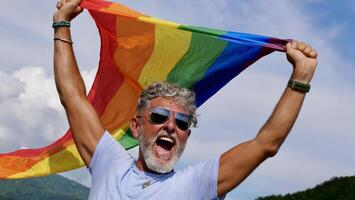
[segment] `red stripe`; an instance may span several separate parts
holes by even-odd
[[[4,154],[0,154],[0,158],[2,157],[11,156],[15,156],[27,158],[28,157],[38,156],[41,153],[45,151],[48,151],[57,147],[59,147],[63,146],[64,143],[73,138],[70,132],[71,131],[67,131],[67,133],[59,139],[53,143],[45,147],[34,149],[25,149],[19,150]]]
[[[79,5],[84,8],[89,8],[95,10],[97,10],[108,7],[113,3],[110,2],[94,0],[85,0]]]
[[[112,58],[117,48],[116,35],[116,27],[114,26],[104,27],[103,24],[109,24],[116,25],[116,17],[112,15],[106,15],[95,11],[91,11],[90,13],[96,21],[101,37],[101,47],[99,68],[94,82],[90,92],[88,98],[96,110],[99,115],[101,116],[105,109],[107,105],[115,94],[121,85],[124,80],[123,74],[119,71],[114,62]]]

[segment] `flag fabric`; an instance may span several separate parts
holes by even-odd
[[[127,149],[134,148],[137,144],[129,129],[128,123],[135,113],[135,108],[140,91],[148,84],[158,81],[166,80],[191,89],[196,92],[196,100],[197,106],[201,105],[232,79],[249,66],[260,58],[274,51],[285,51],[286,40],[263,36],[184,25],[171,22],[145,15],[119,4],[100,0],[84,0],[80,5],[88,10],[95,21],[101,37],[101,47],[99,67],[93,85],[87,97],[96,110],[104,126],[112,135],[118,141]],[[35,149],[24,149],[0,155],[0,179],[25,178],[29,177],[42,176],[74,169],[85,166],[75,146],[72,135],[69,129],[64,136],[46,147]]]

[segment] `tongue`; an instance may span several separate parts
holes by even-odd
[[[156,150],[159,158],[162,159],[167,160],[169,159],[171,154],[170,155],[170,151],[167,150],[159,145],[156,145]]]

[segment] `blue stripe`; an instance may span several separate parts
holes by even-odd
[[[273,50],[259,46],[253,46],[237,43],[229,42],[225,49],[221,54],[209,68],[206,72],[203,79],[195,83],[193,88],[196,93],[196,105],[198,106],[202,105],[205,101],[213,95],[226,84],[251,64],[253,63],[263,56],[272,52]]]

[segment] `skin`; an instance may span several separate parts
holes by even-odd
[[[184,131],[177,128],[171,115],[169,120],[163,124],[159,125],[155,124],[151,124],[147,118],[133,118],[131,121],[130,126],[132,133],[135,138],[138,138],[139,134],[139,129],[142,129],[145,136],[149,138],[154,138],[156,134],[161,131],[165,131],[172,136],[178,140],[182,144],[186,144],[187,140],[190,135],[191,131],[190,129]],[[177,112],[189,113],[182,105],[176,104],[172,99],[159,97],[158,98],[152,99],[149,104],[149,108],[162,107],[167,108],[172,111]],[[147,166],[142,153],[140,149],[139,153],[139,157],[137,161],[136,160],[136,165],[139,169],[153,173]],[[149,111],[147,107],[142,111],[147,115]],[[163,164],[167,162],[156,157],[156,159]]]
[[[305,97],[305,93],[299,92],[286,87],[272,114],[253,139],[235,146],[227,152],[223,153],[220,159],[217,189],[220,197],[236,187],[261,163],[268,158],[275,155],[286,138],[296,120]],[[61,102],[65,109],[75,143],[84,162],[89,165],[97,144],[105,130],[101,123],[97,114],[86,98],[86,93],[84,84],[78,68],[71,44],[56,40],[54,44],[54,69],[56,85],[60,98]],[[297,81],[305,83],[310,83],[316,69],[317,61],[317,53],[312,47],[305,43],[294,40],[286,45],[286,57],[293,67],[293,71],[290,78]],[[164,130],[175,135],[180,142],[186,143],[191,131],[182,131],[177,128],[171,117],[164,125],[157,125],[151,124],[148,120],[135,118],[131,122],[131,128],[133,135],[137,138],[139,133],[139,129],[144,129],[143,133],[148,137],[154,137],[160,130]],[[53,19],[55,21],[65,20],[70,21],[83,11],[79,6],[81,0],[62,0],[57,3],[58,11],[54,14]],[[178,112],[186,112],[185,108],[170,99],[164,98],[157,98],[150,101],[150,106],[162,106]],[[66,39],[71,40],[70,28],[65,27],[55,29],[54,36]],[[146,166],[141,151],[140,156],[136,163],[137,167],[144,171],[152,171]]]

